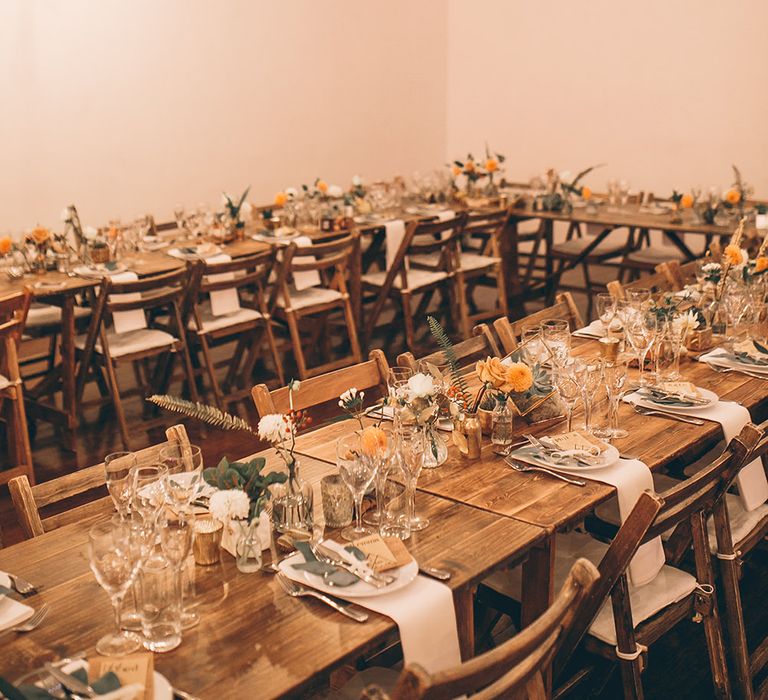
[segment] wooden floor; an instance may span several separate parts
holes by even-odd
[[[643,678],[648,699],[707,700],[713,697],[702,626],[689,622],[658,642],[650,651],[650,663]],[[62,448],[60,439],[46,423],[39,423],[33,446],[36,474],[41,482],[99,462],[111,451],[122,449],[120,438],[112,411],[93,408],[86,411],[82,421],[77,455]],[[755,639],[768,635],[768,606],[764,605],[768,588],[768,553],[758,552],[745,565],[743,586],[746,608],[749,612],[748,631]],[[252,435],[211,429],[202,434],[199,424],[184,420],[193,441],[201,446],[206,465],[212,466],[223,456],[238,458],[265,447]],[[0,531],[5,545],[18,541],[22,535],[16,523],[7,490],[3,487],[0,491]],[[619,675],[615,672],[610,683],[600,697],[606,700],[622,697]],[[136,433],[137,447],[142,447],[165,439],[161,431],[151,435]],[[255,424],[257,417],[253,407],[243,402],[239,408],[240,415]],[[142,405],[137,399],[127,405],[129,422],[141,415]],[[388,343],[385,349],[390,358],[402,349],[403,337],[395,337],[392,344]],[[168,425],[177,422],[175,416],[168,414]],[[130,386],[131,377],[126,374],[126,384]],[[576,298],[582,305],[585,300]],[[585,697],[581,694],[572,697]]]

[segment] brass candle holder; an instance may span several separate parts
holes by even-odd
[[[208,514],[207,514],[198,517],[195,522],[194,529],[193,550],[193,554],[196,564],[203,566],[207,566],[215,564],[220,561],[220,553],[223,530],[223,524]]]

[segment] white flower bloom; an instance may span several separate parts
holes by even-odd
[[[430,375],[422,373],[416,373],[407,381],[408,399],[412,401],[417,398],[424,398],[433,396],[437,391],[437,387],[435,383],[434,378]]]
[[[258,434],[261,439],[274,443],[281,443],[292,433],[292,425],[289,419],[285,416],[281,414],[269,414],[261,418],[258,425]]]
[[[696,329],[699,324],[699,320],[695,312],[691,310],[678,316],[672,320],[672,330],[675,335],[678,335],[684,339],[687,337],[688,333]]]
[[[90,241],[94,240],[98,238],[98,233],[97,229],[92,226],[86,226],[83,231],[84,238]]]
[[[720,271],[721,267],[720,263],[712,262],[702,266],[702,271],[706,273],[710,273]]]
[[[295,199],[298,195],[298,193],[297,189],[293,187],[290,187],[285,189],[285,195],[290,199]]]
[[[291,391],[297,392],[300,390],[301,384],[301,380],[291,379],[288,384],[288,389]]]
[[[362,185],[362,178],[358,175],[354,175],[352,178],[352,185],[356,187],[358,187]]]
[[[572,173],[569,171],[565,170],[565,171],[560,172],[558,176],[560,180],[560,181],[568,183],[570,183],[572,177]]]
[[[328,196],[332,198],[341,198],[343,195],[343,191],[341,187],[337,185],[329,185],[327,192]]]
[[[339,405],[341,408],[345,408],[357,402],[362,403],[364,396],[364,392],[360,392],[354,387],[352,387],[340,395]]]
[[[249,517],[250,501],[247,494],[243,491],[239,489],[230,489],[228,490],[219,490],[212,494],[209,503],[209,510],[212,516],[217,520],[223,523],[227,522],[231,518],[243,519]]]

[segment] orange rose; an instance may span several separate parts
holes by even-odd
[[[454,164],[451,169],[452,175],[455,177],[459,176],[462,172],[460,167],[459,166]]]
[[[582,186],[581,196],[584,200],[588,200],[592,198],[592,193],[591,189],[587,186]]]
[[[727,245],[724,251],[724,256],[727,261],[732,265],[738,265],[745,261],[741,250],[738,246],[730,244],[732,245]]]
[[[112,226],[107,232],[107,236],[109,240],[114,240],[116,239],[118,235],[118,231],[116,227]]]
[[[727,191],[725,195],[725,199],[728,203],[733,205],[738,204],[741,199],[741,193],[737,190],[732,188]]]
[[[485,163],[485,169],[490,173],[495,172],[499,169],[499,164],[497,160],[493,158],[488,158]]]
[[[533,383],[533,378],[531,370],[525,363],[513,363],[506,368],[506,382],[512,387],[512,391],[517,392],[523,392],[529,390]]]
[[[30,235],[33,240],[37,245],[41,245],[45,243],[49,240],[51,235],[49,230],[46,228],[37,226],[31,231]]]
[[[468,160],[465,164],[464,168],[466,172],[474,172],[476,168],[474,161],[470,160]]]
[[[755,261],[755,272],[759,273],[763,272],[768,269],[768,257],[760,256]]]
[[[287,201],[287,195],[283,192],[278,192],[275,196],[274,200],[274,204],[279,207],[281,207],[285,205]]]
[[[500,358],[494,357],[489,357],[484,361],[478,361],[476,364],[476,373],[480,380],[497,390],[506,393],[512,390],[512,386],[509,384],[507,374],[508,367],[503,364]]]
[[[7,236],[0,238],[0,255],[4,255],[8,254],[11,250],[12,244],[10,236]]]
[[[328,184],[324,181],[322,180],[318,180],[316,184],[316,188],[321,192],[325,194],[326,193],[327,193],[328,188]]]
[[[380,427],[370,426],[364,429],[361,434],[361,444],[363,453],[369,456],[373,456],[385,450],[387,446],[387,438],[386,434]]]
[[[684,194],[681,196],[680,203],[681,207],[685,209],[692,207],[694,202],[692,195],[688,194]]]

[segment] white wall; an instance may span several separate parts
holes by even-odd
[[[18,231],[36,224],[56,225],[62,206],[76,202],[84,221],[98,225],[113,217],[129,218],[149,211],[167,218],[175,204],[218,203],[222,188],[237,192],[252,185],[252,202],[270,202],[277,190],[321,177],[345,186],[355,172],[370,180],[432,167],[444,158],[446,79],[446,6],[439,0],[388,0],[387,4],[304,0],[285,2],[241,0],[0,0],[0,231]]]
[[[447,152],[450,157],[465,156],[467,150],[482,151],[484,139],[508,157],[507,171],[515,179],[525,179],[550,167],[574,172],[603,161],[609,165],[589,177],[593,188],[603,189],[610,176],[627,179],[634,188],[669,195],[673,188],[732,184],[731,163],[736,163],[760,196],[768,197],[768,4],[763,0],[669,0],[568,2],[560,0],[449,0],[448,24]]]

